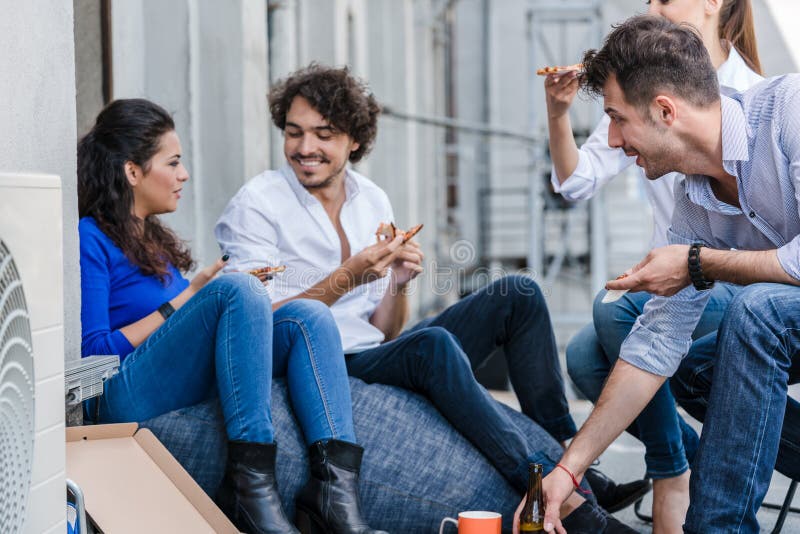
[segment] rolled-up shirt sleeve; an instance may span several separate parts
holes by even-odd
[[[673,375],[690,348],[692,341],[692,334],[701,316],[710,296],[710,291],[699,291],[690,285],[671,297],[655,296],[648,301],[621,348],[620,358],[641,369],[657,375],[669,377]],[[685,196],[681,191],[683,184],[676,184],[676,207],[673,217],[673,224],[668,233],[669,244],[690,244],[696,242],[707,242],[693,230],[693,216],[699,213],[694,213]]]
[[[554,167],[551,173],[551,183],[555,192],[560,194],[566,199],[570,201],[584,200],[593,197],[602,186],[607,183],[635,161],[635,158],[627,156],[621,149],[608,147],[608,135],[609,117],[605,114],[601,121],[590,136],[580,148],[578,162],[576,169],[567,179],[560,183]]]
[[[787,244],[777,249],[777,254],[778,260],[781,266],[788,275],[797,280],[800,281],[800,236],[797,236]]]

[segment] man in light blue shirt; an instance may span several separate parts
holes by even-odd
[[[669,376],[675,373],[691,346],[691,336],[715,281],[739,285],[717,335],[714,376],[700,447],[693,468],[690,488],[691,502],[684,527],[686,532],[758,532],[756,513],[767,490],[778,451],[784,412],[798,414],[799,404],[786,396],[788,384],[800,380],[800,215],[800,75],[772,78],[733,98],[720,97],[715,72],[701,40],[693,28],[642,15],[628,20],[610,33],[602,49],[585,54],[583,88],[603,96],[605,111],[610,116],[609,145],[634,156],[650,180],[676,170],[687,177],[675,185],[676,206],[669,235],[671,245],[653,250],[622,279],[607,283],[608,290],[648,291],[658,296],[649,301],[626,342],[594,411],[563,456],[560,466],[545,479],[548,531],[561,529],[555,512],[586,467],[625,429]],[[796,433],[798,418],[785,421],[786,430]]]

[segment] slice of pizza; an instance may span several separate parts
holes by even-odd
[[[271,276],[279,273],[283,273],[286,269],[285,265],[274,267],[269,267],[269,266],[256,269],[249,270],[248,273],[257,276],[262,275]]]
[[[403,243],[405,244],[410,240],[423,228],[423,224],[418,224],[405,232],[403,238]]]
[[[623,290],[608,290],[606,294],[601,301],[603,303],[612,303],[618,300],[623,296],[630,290],[625,289]],[[618,280],[626,278],[629,274],[624,273],[615,278]]]
[[[575,65],[563,66],[548,66],[541,68],[536,71],[536,75],[545,76],[552,74],[559,74],[572,71],[580,71],[584,68],[582,64],[573,64]]]
[[[406,231],[401,230],[395,226],[393,222],[387,223],[380,223],[376,232],[375,233],[377,242],[381,242],[383,240],[392,240],[399,236],[403,236],[403,245],[407,242],[422,229],[423,224],[420,224],[413,227]]]
[[[392,222],[386,223],[381,222],[378,227],[375,233],[377,242],[384,240],[393,240],[397,235],[398,229]]]

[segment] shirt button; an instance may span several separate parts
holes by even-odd
[[[749,217],[752,218],[754,218],[756,215],[754,211],[750,211],[749,213]]]

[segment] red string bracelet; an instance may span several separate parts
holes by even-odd
[[[582,495],[588,495],[592,493],[590,490],[586,490],[580,487],[580,485],[575,476],[571,471],[561,464],[559,462],[556,467],[560,468],[566,472],[570,477],[573,483],[575,490]]]

